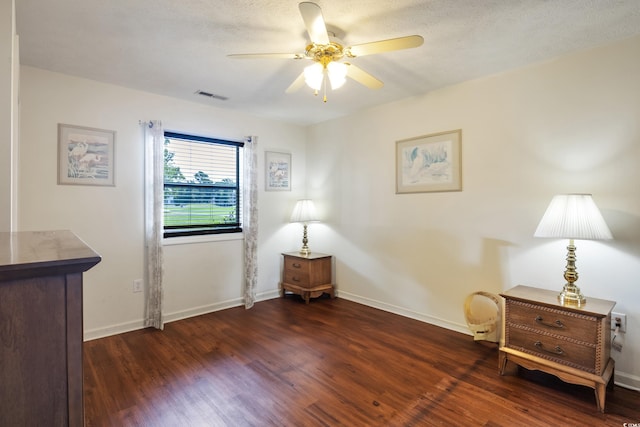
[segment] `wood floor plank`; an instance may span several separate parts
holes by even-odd
[[[404,426],[457,425],[507,426],[592,425],[616,426],[640,422],[640,393],[618,387],[608,394],[605,414],[598,413],[592,389],[564,383],[546,374],[521,370],[517,376],[498,375],[498,352],[496,344],[473,341],[472,337],[341,299],[318,298],[305,305],[296,295],[257,303],[251,310],[238,307],[167,324],[164,331],[143,330],[85,342],[85,417],[87,426],[261,426]]]

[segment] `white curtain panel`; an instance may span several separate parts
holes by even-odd
[[[244,258],[245,279],[244,300],[245,308],[248,309],[253,306],[256,298],[256,291],[258,274],[257,255],[258,233],[258,226],[257,173],[258,168],[257,153],[257,137],[253,136],[245,138],[244,153],[243,176],[244,183],[243,188],[243,212]]]
[[[161,121],[155,120],[142,123],[144,131],[145,160],[144,177],[145,211],[145,286],[146,298],[144,326],[163,329],[162,303],[163,257],[162,239],[163,235],[163,196],[164,192],[163,185],[164,163],[164,134]]]

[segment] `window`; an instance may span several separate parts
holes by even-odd
[[[244,144],[240,142],[228,141],[164,131],[164,237],[241,232],[240,154]]]

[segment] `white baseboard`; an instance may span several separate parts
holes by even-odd
[[[138,330],[144,328],[144,323],[143,319],[139,319],[139,320],[107,326],[108,327],[97,328],[86,330],[84,332],[84,341],[88,341],[105,337]]]
[[[234,299],[187,309],[164,314],[164,323],[168,323],[209,313],[244,305],[243,298],[236,298]],[[144,319],[141,318],[134,321],[112,325],[105,327],[92,329],[84,331],[84,341],[88,341],[137,330],[144,329]],[[256,295],[256,301],[262,301],[279,297],[279,290],[260,293]]]
[[[614,383],[619,386],[636,391],[640,391],[640,377],[625,373],[626,372],[620,372],[616,370],[615,372]]]
[[[164,323],[168,323],[180,320],[205,314],[243,305],[243,301],[242,298],[236,298],[234,299],[210,304],[170,313],[166,313],[164,316]]]
[[[256,302],[261,301],[278,298],[282,295],[280,295],[280,291],[279,289],[275,289],[267,292],[258,293],[256,296]]]
[[[441,327],[468,335],[472,335],[466,324],[460,324],[424,314],[412,311],[405,308],[393,305],[353,294],[342,291],[338,292],[339,297],[365,305],[413,319]]]

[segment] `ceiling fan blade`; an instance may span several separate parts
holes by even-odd
[[[289,94],[294,92],[300,89],[305,83],[305,79],[304,72],[298,76],[290,86],[286,89],[285,93]]]
[[[379,89],[383,87],[384,83],[355,65],[349,63],[345,63],[347,66],[347,76],[361,84],[371,89]]]
[[[330,43],[329,37],[320,7],[316,4],[311,2],[301,2],[299,5],[299,9],[312,43],[323,45],[326,45]]]
[[[244,59],[256,59],[260,58],[277,59],[303,59],[306,57],[304,54],[294,53],[256,53],[252,54],[232,54],[226,55],[231,58]]]
[[[397,38],[373,42],[352,46],[347,48],[346,51],[347,56],[352,57],[356,57],[392,51],[418,47],[422,45],[424,41],[423,37],[418,35],[413,35],[404,37]]]

